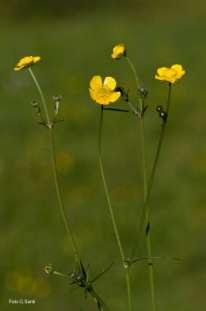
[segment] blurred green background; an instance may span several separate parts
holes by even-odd
[[[133,95],[135,86],[131,72],[124,60],[113,62],[110,57],[112,46],[117,43],[124,42],[142,80],[149,91],[149,109],[146,115],[146,144],[149,169],[154,155],[160,121],[155,110],[156,104],[164,104],[167,94],[166,85],[154,80],[154,72],[158,66],[182,63],[188,74],[174,86],[171,113],[152,198],[152,230],[153,254],[164,258],[155,264],[156,285],[158,310],[177,311],[189,311],[206,308],[205,292],[206,288],[206,254],[205,239],[206,233],[205,190],[206,170],[205,117],[206,113],[205,76],[206,61],[205,24],[206,6],[205,1],[94,1],[0,1],[0,35],[1,39],[0,86],[1,111],[0,116],[0,185],[1,189],[0,228],[0,252],[1,256],[0,271],[0,310],[6,310],[80,310],[97,310],[91,299],[85,300],[83,291],[72,288],[66,279],[46,276],[43,272],[43,266],[51,262],[57,271],[70,272],[73,268],[72,250],[68,249],[66,236],[59,215],[51,172],[47,131],[36,123],[30,102],[39,97],[27,71],[16,73],[13,68],[18,59],[26,55],[40,55],[43,61],[34,67],[51,108],[53,95],[62,94],[63,98],[61,114],[65,121],[56,127],[57,160],[66,208],[74,229],[84,261],[89,266],[90,274],[94,276],[112,261],[118,263],[119,255],[114,239],[98,168],[97,153],[97,133],[100,108],[91,101],[88,92],[88,84],[92,75],[97,74],[115,76],[120,84],[129,87]],[[104,135],[104,162],[111,195],[125,251],[129,255],[137,240],[135,225],[142,206],[143,194],[138,124],[132,115],[109,112],[105,114]],[[116,264],[96,285],[97,290],[112,310],[127,310],[127,303],[124,279],[120,266]],[[132,267],[132,287],[135,310],[151,310],[149,294],[147,266],[143,261]],[[33,306],[21,305],[15,306],[8,303],[8,298],[35,298],[37,303]],[[168,258],[175,256],[182,258],[179,264]],[[117,107],[125,107],[123,101],[118,101]],[[139,257],[146,254],[143,246]]]

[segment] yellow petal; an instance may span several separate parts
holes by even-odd
[[[33,63],[36,63],[40,61],[41,59],[41,57],[40,56],[37,56],[33,57]]]
[[[96,95],[96,91],[94,91],[94,90],[90,88],[89,90],[91,98],[95,101],[96,101],[97,96]]]
[[[91,78],[90,85],[91,89],[95,90],[101,88],[102,88],[102,80],[101,76],[95,75],[97,76],[93,76],[92,80]]]
[[[109,99],[110,103],[114,103],[116,101],[120,98],[121,94],[120,92],[112,92]]]
[[[165,67],[161,67],[157,69],[157,72],[159,76],[164,75],[168,72],[169,68]]]
[[[17,71],[19,71],[23,68],[17,67],[17,64],[15,68],[14,66],[14,70]]]
[[[179,79],[184,75],[185,75],[186,72],[185,71],[182,66],[183,65],[176,64],[170,67],[172,68],[172,69],[176,71],[177,80],[178,79]]]
[[[171,68],[178,72],[182,72],[183,68],[182,65],[176,64],[174,65],[172,65]]]
[[[111,57],[114,59],[118,59],[123,56],[125,55],[126,51],[126,46],[122,43],[119,44],[113,47],[113,49]]]
[[[103,86],[111,91],[115,90],[116,86],[116,80],[114,78],[110,77],[106,77],[104,80]]]
[[[103,105],[107,105],[109,104],[109,100],[110,94],[107,93],[107,94],[103,92],[99,92],[95,90],[89,89],[90,95],[93,100],[97,103]]]
[[[164,77],[157,75],[155,75],[155,79],[163,81],[161,80],[164,80]]]

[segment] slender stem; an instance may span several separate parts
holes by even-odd
[[[141,87],[139,78],[135,67],[133,63],[128,56],[125,57],[130,68],[133,74],[136,84],[138,95],[139,109],[142,114],[143,108],[143,103],[140,93],[139,95],[139,91],[140,87]]]
[[[180,262],[181,260],[181,258],[177,257],[170,257],[160,256],[162,257],[158,256],[153,256],[149,258],[147,257],[141,257],[137,258],[139,257],[133,259],[131,262],[132,263],[134,263],[142,261],[148,261],[148,259],[153,260],[172,260],[176,262]]]
[[[150,290],[152,306],[152,310],[155,311],[156,311],[156,306],[155,289],[154,276],[154,272],[152,258],[151,238],[151,236],[150,231],[149,229],[148,234],[146,234],[147,253],[148,257],[149,276],[150,286]]]
[[[109,108],[104,108],[104,111],[113,111],[124,112],[128,112],[130,111],[126,109],[122,109],[107,107]]]
[[[147,246],[148,262],[150,279],[150,287],[152,303],[153,311],[157,310],[156,309],[155,294],[154,277],[153,264],[151,261],[152,257],[151,238],[151,234],[150,230],[151,228],[150,213],[151,207],[150,209],[149,202],[151,193],[153,186],[155,176],[156,172],[163,141],[164,139],[167,122],[167,118],[163,120],[157,146],[157,148],[151,174],[150,177],[147,190],[145,194],[144,207],[140,222],[140,235],[142,230],[142,226],[144,227],[145,225],[146,242]],[[167,99],[166,108],[166,112],[168,116],[171,100],[171,93],[172,85],[169,83],[168,95]]]
[[[147,171],[146,158],[145,147],[145,143],[144,126],[144,120],[143,116],[140,120],[140,131],[141,143],[142,159],[142,164],[143,170],[142,168],[143,173],[143,177],[144,193],[144,203],[146,200],[148,190],[147,179]]]
[[[152,306],[152,310],[155,311],[156,311],[156,303],[155,294],[154,275],[154,270],[152,260],[152,256],[151,237],[151,232],[149,229],[146,235],[146,244],[148,260],[149,277],[150,287],[150,291]],[[144,189],[144,205],[146,201],[148,193],[147,174],[146,165],[145,146],[144,131],[144,118],[141,118],[140,123],[141,129],[140,133],[141,132],[142,160],[143,171]],[[148,223],[150,220],[148,216],[148,218]]]
[[[132,309],[132,300],[131,289],[130,274],[130,269],[128,266],[125,271],[126,283],[127,287],[128,301],[128,307],[129,311],[133,310]]]
[[[160,153],[162,146],[165,134],[165,132],[167,124],[167,117],[166,120],[163,120],[161,127],[159,138],[156,151],[155,158],[152,169],[151,175],[149,181],[148,187],[148,191],[147,198],[145,203],[145,207],[148,208],[148,214],[150,214],[150,209],[148,204],[153,186],[155,175],[156,173],[159,160]],[[168,85],[168,95],[166,105],[166,111],[168,117],[170,107],[171,99],[172,84],[170,82]]]
[[[28,69],[31,76],[38,91],[40,96],[43,108],[45,113],[46,119],[48,126],[51,126],[51,123],[49,114],[48,109],[47,107],[45,98],[43,92],[35,75],[30,66]]]
[[[105,176],[102,158],[102,135],[103,119],[103,115],[104,109],[102,105],[101,107],[100,120],[99,125],[98,146],[98,152],[99,162],[101,177],[103,182],[103,186],[105,194],[112,223],[114,233],[118,248],[119,248],[120,255],[122,264],[125,271],[125,276],[127,289],[128,299],[128,303],[129,311],[133,310],[132,309],[131,292],[130,279],[129,270],[129,266],[124,262],[126,262],[121,240],[114,213],[111,202],[108,188]]]
[[[59,206],[60,213],[65,229],[71,241],[73,250],[75,257],[75,258],[80,264],[80,257],[75,239],[73,233],[72,228],[71,230],[71,225],[66,215],[66,213],[62,197],[62,194],[60,189],[59,180],[57,172],[56,158],[55,143],[54,138],[53,127],[49,128],[50,139],[51,155],[52,165],[52,169],[54,180],[57,197],[58,202]]]
[[[126,57],[125,57],[128,63],[128,64],[130,67],[133,73],[137,87],[138,89],[140,86],[140,81],[138,76],[137,73],[136,69],[133,63],[127,55]]]
[[[103,106],[101,106],[100,122],[99,127],[99,138],[98,142],[99,142],[98,146],[99,152],[99,161],[101,177],[103,182],[104,190],[108,206],[112,223],[115,236],[116,240],[119,250],[122,262],[124,262],[125,258],[123,249],[119,233],[117,226],[115,217],[111,202],[108,188],[104,172],[102,157],[102,135],[103,115]]]
[[[144,200],[143,213],[144,211],[144,207],[147,200],[148,192],[147,170],[146,163],[145,145],[144,124],[144,115],[143,111],[144,107],[144,103],[143,100],[139,94],[138,93],[139,106],[140,112],[141,110],[141,115],[139,119],[140,123],[140,132],[141,144],[142,160],[143,182]],[[152,311],[156,311],[155,293],[154,276],[154,272],[153,265],[150,259],[148,259],[149,281],[150,287],[150,292],[152,304]],[[148,258],[152,258],[151,237],[151,233],[149,229],[146,235],[146,244],[147,254]],[[127,57],[126,58],[135,78],[137,89],[138,91],[140,88],[140,84],[136,69],[131,60]],[[148,217],[148,224],[149,222],[149,215]]]
[[[77,245],[75,241],[71,225],[66,215],[66,213],[62,197],[62,194],[60,188],[58,176],[57,172],[56,157],[55,145],[54,136],[53,130],[54,130],[52,123],[50,119],[48,110],[44,95],[42,90],[36,77],[31,68],[28,68],[29,71],[37,89],[39,93],[46,118],[47,126],[49,130],[50,142],[51,156],[52,166],[52,170],[54,181],[56,192],[59,208],[60,213],[62,220],[63,223],[69,239],[71,239],[72,246],[74,254],[76,260],[80,263],[80,256],[78,250]]]
[[[57,271],[53,271],[53,273],[52,271],[53,275],[56,275],[61,277],[68,278],[68,275],[62,273]]]

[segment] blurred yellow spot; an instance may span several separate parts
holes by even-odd
[[[161,67],[157,69],[157,74],[155,75],[155,79],[162,81],[165,81],[173,84],[174,83],[178,80],[182,78],[185,74],[187,72],[183,69],[182,65],[176,64],[169,67]]]
[[[50,291],[50,287],[48,281],[39,277],[34,277],[31,272],[30,272],[26,270],[21,270],[23,271],[13,271],[9,273],[8,274],[6,278],[6,286],[7,288],[16,292],[19,294],[24,295],[29,295],[35,297],[45,297],[49,295]]]
[[[56,158],[58,170],[62,173],[63,173],[67,172],[73,168],[75,164],[75,160],[72,154],[62,151],[58,153]]]
[[[32,66],[33,65],[41,60],[41,57],[39,56],[26,56],[19,60],[14,69],[15,71],[19,71],[23,69],[25,69]]]
[[[117,59],[121,58],[121,57],[126,55],[126,46],[122,43],[116,45],[113,47],[112,56],[111,54],[112,59]]]
[[[107,105],[111,103],[113,103],[119,99],[121,95],[121,91],[115,91],[116,89],[116,84],[117,86],[116,80],[112,77],[106,77],[103,82],[101,76],[93,76],[93,77],[90,82],[90,86],[89,90],[91,98],[97,103],[101,105]]]
[[[41,278],[37,279],[37,280],[33,282],[33,295],[39,297],[47,297],[50,293],[51,289],[49,283],[44,279],[40,279]]]

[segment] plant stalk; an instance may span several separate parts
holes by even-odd
[[[147,222],[147,218],[149,218],[151,209],[149,205],[149,202],[153,186],[159,160],[160,155],[160,151],[161,151],[167,125],[167,117],[166,119],[162,121],[162,123],[156,151],[154,162],[152,167],[152,171],[149,179],[148,188],[147,194],[144,206],[144,218],[142,219],[146,219],[146,221],[145,225],[147,226],[148,220]],[[166,104],[166,108],[165,110],[168,117],[170,107],[171,99],[172,84],[170,83],[169,82],[168,89],[168,95]]]
[[[146,160],[145,145],[144,124],[144,102],[139,93],[138,94],[139,109],[141,114],[139,119],[140,125],[140,133],[142,160],[143,185],[144,199],[143,209],[143,213],[144,215],[145,204],[147,200],[148,192],[147,170]],[[152,311],[156,311],[155,287],[154,278],[154,271],[153,264],[151,261],[152,256],[151,237],[151,233],[149,229],[146,235],[146,247],[148,259],[149,280],[150,288],[150,293],[152,305]],[[129,58],[130,57],[126,57],[128,63],[133,73],[136,82],[137,92],[140,90],[141,84],[140,86],[140,81],[138,77],[137,72],[133,63]],[[148,217],[148,221],[149,223],[149,219]]]
[[[55,187],[58,203],[60,215],[66,232],[68,236],[69,240],[71,240],[72,247],[74,255],[76,261],[80,264],[81,261],[76,242],[73,233],[71,225],[67,216],[66,217],[66,213],[62,197],[57,170],[56,159],[55,141],[54,138],[54,128],[52,122],[50,118],[49,113],[44,95],[39,83],[34,73],[31,68],[28,68],[29,72],[39,93],[46,119],[46,125],[49,131],[50,144],[51,158],[52,166],[52,170],[54,181]]]
[[[103,115],[104,109],[102,105],[101,106],[100,118],[99,125],[98,146],[98,154],[100,170],[105,195],[110,215],[112,223],[114,233],[117,245],[119,249],[121,261],[124,269],[125,271],[125,277],[127,289],[128,301],[128,311],[132,311],[131,287],[130,282],[129,266],[126,263],[125,255],[123,249],[121,240],[114,213],[112,206],[107,183],[105,176],[102,158],[102,137],[103,119]]]
[[[140,238],[143,227],[145,230],[146,240],[147,246],[148,262],[150,278],[150,283],[151,295],[153,310],[154,311],[156,310],[155,288],[154,283],[154,277],[153,264],[151,260],[152,258],[151,237],[150,231],[151,229],[151,220],[150,222],[151,207],[149,206],[149,202],[154,182],[155,175],[156,173],[160,155],[160,153],[164,139],[167,122],[167,117],[168,117],[171,100],[171,94],[172,86],[170,82],[169,84],[168,95],[166,105],[166,109],[165,111],[167,115],[166,119],[162,121],[162,123],[159,137],[154,161],[152,168],[152,171],[150,177],[147,190],[145,194],[144,207],[140,223]]]

